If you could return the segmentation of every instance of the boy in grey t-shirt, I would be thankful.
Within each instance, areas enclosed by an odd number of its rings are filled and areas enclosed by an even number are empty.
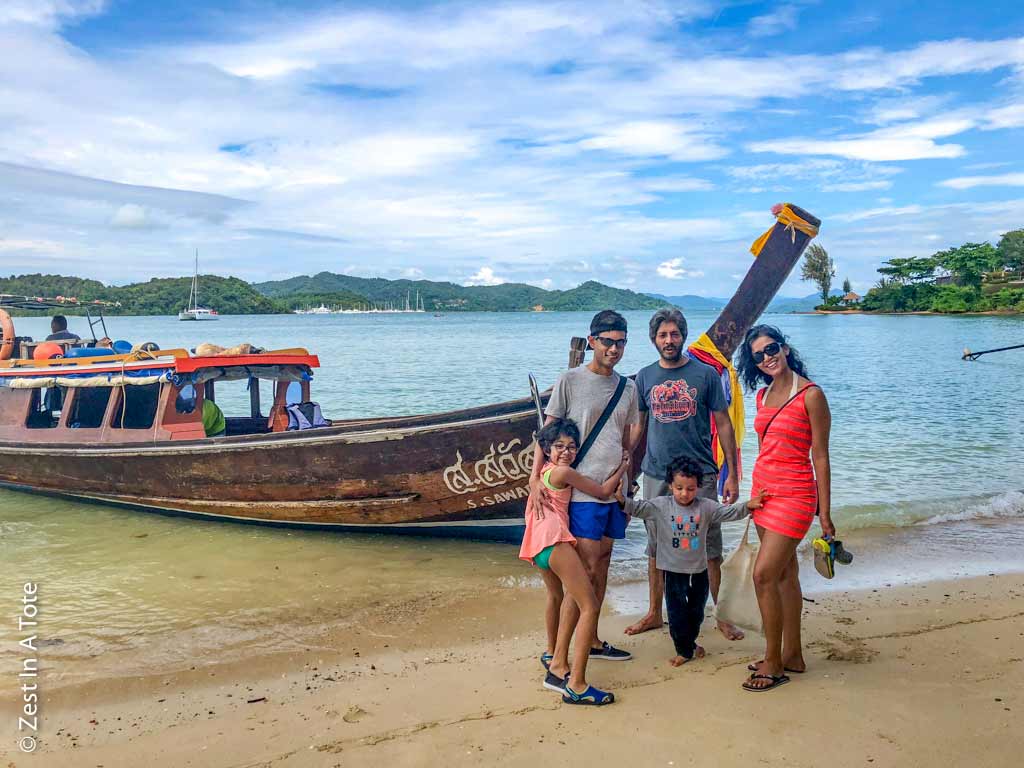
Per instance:
[[[762,491],[753,499],[725,506],[711,499],[697,497],[703,474],[702,466],[695,459],[685,456],[670,462],[665,477],[672,494],[650,500],[628,499],[624,507],[628,514],[643,520],[650,526],[657,541],[656,566],[664,574],[669,626],[677,655],[669,661],[675,667],[694,659],[704,657],[704,649],[696,644],[709,592],[706,533],[713,524],[742,519],[761,506],[766,493]]]

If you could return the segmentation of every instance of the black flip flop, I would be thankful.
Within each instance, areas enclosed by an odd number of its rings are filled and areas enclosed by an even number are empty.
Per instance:
[[[771,690],[789,682],[790,678],[785,674],[776,676],[760,674],[753,674],[747,681],[743,683],[741,687],[745,690],[753,692],[759,692]],[[763,679],[772,680],[771,684],[763,687],[750,686],[749,682],[758,679]]]
[[[759,671],[757,665],[763,663],[763,659],[761,661],[750,664],[746,668],[753,673]],[[807,670],[797,670],[786,667],[784,667],[784,671],[788,673],[799,674],[804,674]]]

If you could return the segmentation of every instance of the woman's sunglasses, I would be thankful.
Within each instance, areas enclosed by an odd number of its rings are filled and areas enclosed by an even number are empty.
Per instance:
[[[761,351],[752,352],[753,361],[757,364],[761,364],[766,356],[773,357],[779,354],[781,350],[781,344],[777,342],[768,343]]]

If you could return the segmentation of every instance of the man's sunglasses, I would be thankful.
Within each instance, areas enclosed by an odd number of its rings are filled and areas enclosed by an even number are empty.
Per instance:
[[[595,336],[594,338],[602,344],[607,350],[614,346],[621,350],[625,347],[627,341],[625,338],[621,339],[614,339],[602,336]]]
[[[752,352],[753,361],[757,364],[761,364],[766,356],[774,357],[780,353],[781,349],[781,344],[777,342],[771,342],[764,347],[761,351]]]

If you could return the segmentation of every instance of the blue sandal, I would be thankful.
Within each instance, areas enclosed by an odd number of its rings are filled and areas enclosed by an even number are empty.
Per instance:
[[[551,661],[553,660],[553,655],[549,653],[545,652],[540,656],[540,662],[544,669],[547,670],[549,669]]]
[[[615,698],[613,693],[602,691],[590,685],[581,693],[577,693],[572,690],[566,681],[562,698],[563,703],[578,705],[603,706],[614,702]]]

